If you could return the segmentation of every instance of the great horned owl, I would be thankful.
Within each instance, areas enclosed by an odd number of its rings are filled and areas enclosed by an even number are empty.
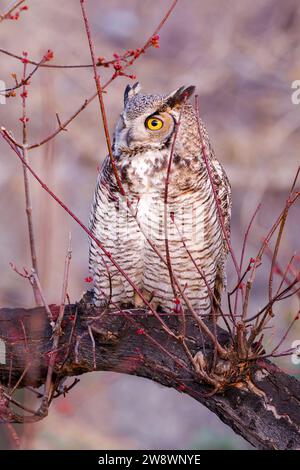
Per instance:
[[[228,250],[225,241],[211,180],[212,175],[225,227],[229,234],[230,226],[231,192],[227,177],[221,165],[215,157],[204,124],[200,121],[201,134],[208,158],[210,173],[204,159],[196,113],[192,105],[186,102],[195,87],[182,87],[167,95],[145,95],[140,92],[140,84],[126,87],[124,98],[124,108],[116,125],[112,149],[116,165],[126,196],[122,196],[114,174],[110,158],[106,158],[99,172],[90,219],[90,231],[102,242],[113,258],[152,304],[167,311],[174,309],[174,302],[180,301],[180,293],[174,291],[170,277],[170,267],[185,294],[198,314],[211,312],[212,297],[219,299],[225,283],[224,266]],[[111,302],[112,307],[130,304],[134,306],[140,306],[140,298],[135,295],[134,289],[92,240],[90,246],[89,266],[93,281],[95,304],[103,306]],[[153,249],[153,244],[166,261],[166,250],[169,250],[169,267]],[[169,174],[166,208],[166,181]],[[172,157],[171,167],[168,173],[168,164]]]

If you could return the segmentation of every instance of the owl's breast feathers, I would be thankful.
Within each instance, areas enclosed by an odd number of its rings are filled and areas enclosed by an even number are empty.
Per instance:
[[[209,172],[202,153],[199,137],[195,130],[195,116],[193,114],[183,121],[179,130],[172,157],[171,168],[168,187],[168,204],[178,206],[189,204],[202,205],[204,211],[210,213],[213,208],[214,217],[207,221],[209,226],[213,222],[219,226],[219,234],[223,241],[223,259],[229,250],[226,238],[222,232],[221,224],[225,227],[227,236],[230,237],[231,202],[231,187],[227,176],[221,164],[216,158],[205,127],[201,121],[201,130],[208,158]],[[129,200],[144,206],[142,211],[149,202],[147,195],[151,194],[151,198],[162,203],[164,199],[168,164],[171,157],[171,142],[170,145],[161,149],[145,147],[140,150],[136,149],[132,154],[128,151],[118,153],[115,161],[123,187]],[[108,198],[113,202],[118,196],[120,192],[114,175],[109,157],[107,157],[104,162],[100,171],[97,192],[101,191],[101,187],[108,192]],[[223,225],[219,219],[219,212],[223,220]],[[217,195],[219,210],[215,199]]]
[[[171,309],[174,297],[167,268],[150,247],[147,238],[153,241],[160,252],[165,256],[165,241],[167,228],[173,266],[194,307],[208,313],[211,303],[211,296],[189,255],[194,257],[195,262],[205,274],[207,282],[219,300],[225,282],[225,262],[228,250],[226,241],[222,229],[213,187],[217,196],[220,212],[229,238],[230,232],[231,195],[230,185],[226,174],[211,148],[205,127],[201,124],[204,142],[208,155],[209,173],[203,157],[197,129],[195,125],[195,117],[193,113],[183,119],[175,144],[171,167],[166,211],[164,198],[168,163],[170,158],[171,146],[159,148],[144,147],[133,151],[119,152],[114,158],[127,197],[131,204],[131,210],[122,197],[114,175],[109,157],[105,160],[100,171],[90,221],[91,229],[108,247],[113,256],[132,278],[138,286],[155,295],[158,303]],[[102,257],[94,243],[91,243],[90,258],[91,270],[94,276],[95,291],[98,298],[103,290],[109,291],[106,268],[100,268]],[[113,275],[109,285],[116,294],[113,298],[116,303],[132,300],[133,290],[111,265],[110,268]],[[118,222],[116,231],[112,230],[111,208],[115,208]],[[128,214],[127,219],[119,212],[121,205]],[[168,220],[166,225],[163,218],[167,215]],[[213,186],[210,179],[210,173],[213,179]],[[136,216],[132,213],[133,208]]]

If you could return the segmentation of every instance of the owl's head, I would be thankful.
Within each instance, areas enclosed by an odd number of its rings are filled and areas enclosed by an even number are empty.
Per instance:
[[[127,85],[124,95],[124,109],[121,114],[115,130],[114,141],[114,149],[117,154],[119,150],[132,150],[145,147],[160,148],[164,143],[169,142],[171,137],[175,130],[175,126],[180,114],[181,106],[186,106],[186,102],[195,90],[194,86],[187,87],[182,86],[166,96],[157,94],[145,95],[140,92],[141,88],[138,82],[133,85]]]

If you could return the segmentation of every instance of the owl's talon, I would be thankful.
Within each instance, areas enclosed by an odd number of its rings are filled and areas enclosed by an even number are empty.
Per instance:
[[[158,303],[153,300],[155,293],[156,292],[150,292],[143,288],[141,288],[140,291],[143,297],[143,298],[136,292],[134,294],[134,304],[135,308],[143,308],[145,307],[145,303],[143,299],[144,298],[151,306],[151,307],[154,311],[158,307]]]

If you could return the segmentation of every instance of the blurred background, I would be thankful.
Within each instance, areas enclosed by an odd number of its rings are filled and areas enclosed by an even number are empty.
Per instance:
[[[247,259],[255,254],[263,236],[281,210],[299,163],[300,126],[300,107],[291,103],[292,82],[300,78],[300,0],[179,0],[177,7],[160,33],[160,49],[152,48],[134,64],[131,73],[136,74],[145,92],[169,92],[182,85],[195,85],[200,98],[201,116],[207,125],[216,154],[225,167],[233,187],[233,243],[238,254],[246,227],[258,203],[264,201],[250,236]],[[84,376],[67,397],[55,400],[48,418],[23,430],[18,428],[23,447],[30,449],[189,449],[242,449],[251,447],[210,412],[189,397],[146,380],[104,372]],[[30,152],[31,164],[41,177],[83,221],[87,223],[98,166],[107,153],[96,99],[70,125],[67,132],[61,132],[53,141]],[[30,59],[39,60],[51,48],[54,52],[54,64],[85,64],[91,61],[78,0],[52,1],[27,0],[28,11],[23,11],[18,21],[6,20],[0,23],[0,47],[17,54],[27,51]],[[38,244],[38,258],[42,282],[48,303],[58,303],[60,295],[69,230],[72,234],[73,253],[69,294],[72,301],[79,300],[86,287],[84,279],[88,274],[88,239],[78,226],[32,181],[34,221]],[[30,265],[21,164],[6,144],[0,141],[0,269],[1,275],[0,306],[33,306],[31,287],[8,267],[11,261],[21,267]],[[170,0],[101,0],[88,0],[87,3],[97,55],[111,58],[113,53],[142,46],[154,30],[170,4]],[[92,69],[39,69],[28,88],[29,142],[38,142],[57,127],[56,111],[63,122],[95,91]],[[15,98],[9,98],[6,105],[0,105],[0,124],[12,131],[17,140],[21,140],[21,101],[19,89]],[[120,77],[108,88],[105,99],[111,132],[123,104],[123,91],[129,79]],[[286,263],[293,252],[299,248],[299,208],[291,211],[280,258]],[[294,297],[282,304],[266,345],[267,350],[287,327],[298,304]],[[13,87],[12,72],[21,77],[22,63],[0,53],[0,80]],[[251,304],[253,312],[266,302],[268,267],[266,262],[259,274]],[[287,358],[279,364],[299,378],[300,370]],[[293,339],[300,339],[300,327],[295,327],[285,346],[290,347]],[[0,449],[10,446],[5,430],[1,432]],[[0,0],[0,12],[5,11],[10,1]],[[111,70],[100,68],[104,79],[110,77]],[[232,267],[229,265],[229,286],[233,284]]]

